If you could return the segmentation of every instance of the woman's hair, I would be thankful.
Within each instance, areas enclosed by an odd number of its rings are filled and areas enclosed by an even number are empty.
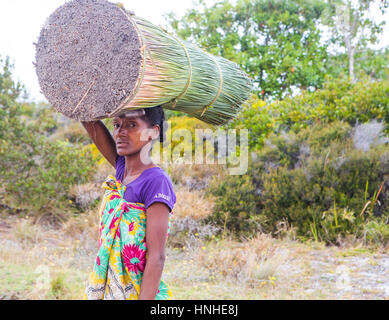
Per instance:
[[[165,118],[165,114],[162,106],[160,104],[159,106],[148,108],[144,108],[145,112],[145,115],[140,118],[142,119],[148,123],[151,128],[155,125],[159,125],[160,129],[160,141],[162,144],[165,140],[165,130],[164,126]]]

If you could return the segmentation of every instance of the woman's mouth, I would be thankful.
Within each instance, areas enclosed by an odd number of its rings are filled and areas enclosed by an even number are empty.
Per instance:
[[[128,143],[124,142],[118,142],[117,145],[118,148],[124,147],[128,145]]]

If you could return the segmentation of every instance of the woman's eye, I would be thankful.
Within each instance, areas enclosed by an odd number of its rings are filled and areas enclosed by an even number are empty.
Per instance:
[[[136,126],[136,123],[132,123],[134,122],[125,124],[125,127],[130,128],[132,128]],[[116,123],[112,125],[114,126],[113,127],[116,129],[120,128],[120,124]]]

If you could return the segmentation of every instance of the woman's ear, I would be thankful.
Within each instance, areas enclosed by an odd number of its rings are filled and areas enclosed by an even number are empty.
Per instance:
[[[152,128],[152,132],[151,129],[149,133],[148,141],[151,141],[157,139],[159,135],[159,129],[158,131],[159,126],[157,125],[156,125]]]
[[[157,139],[160,135],[160,129],[159,125],[155,125],[153,128],[153,133],[152,140],[153,140]]]

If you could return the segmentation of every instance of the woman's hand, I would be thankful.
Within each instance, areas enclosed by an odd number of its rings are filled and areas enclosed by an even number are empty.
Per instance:
[[[154,202],[146,211],[147,216],[146,229],[146,242],[148,254],[142,280],[140,291],[138,298],[140,300],[155,300],[160,283],[165,260],[165,248],[167,237],[169,217],[170,208],[166,204],[159,202]]]

